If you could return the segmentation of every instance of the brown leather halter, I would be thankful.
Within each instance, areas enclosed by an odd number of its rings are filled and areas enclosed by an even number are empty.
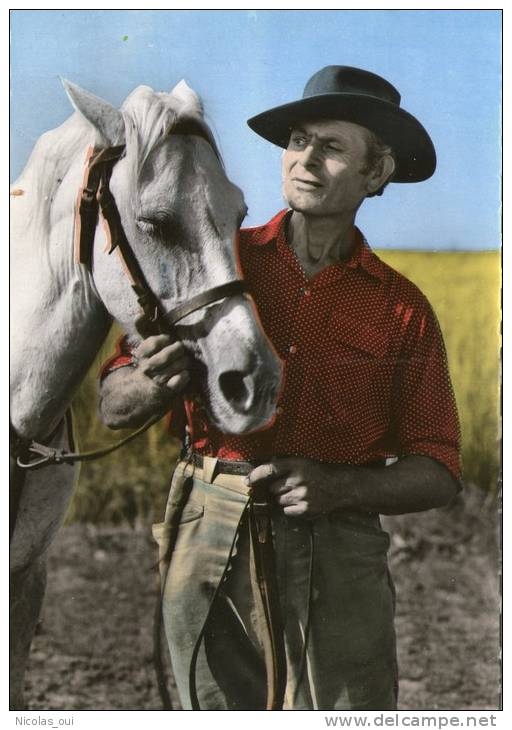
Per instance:
[[[100,149],[89,148],[83,185],[80,191],[76,206],[75,227],[75,248],[77,261],[91,269],[94,238],[98,217],[100,212],[106,224],[109,237],[109,254],[117,248],[145,319],[146,331],[153,334],[162,333],[171,334],[174,326],[186,316],[224,298],[239,295],[246,291],[245,283],[239,279],[207,290],[178,305],[168,312],[164,311],[160,302],[148,284],[140,265],[126,236],[115,200],[109,188],[110,177],[115,163],[124,155],[125,145]]]

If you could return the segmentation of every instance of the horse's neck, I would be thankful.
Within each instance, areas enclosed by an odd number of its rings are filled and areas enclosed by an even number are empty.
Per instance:
[[[34,210],[29,197],[38,189],[30,174],[21,177],[18,183],[23,193],[20,200],[13,200],[12,251],[11,257],[12,267],[11,415],[14,427],[20,435],[40,438],[49,432],[63,415],[77,387],[90,366],[110,326],[110,319],[95,292],[91,277],[74,263],[72,247],[73,224],[72,199],[80,185],[80,164],[61,184],[67,188],[57,199],[56,208],[47,212]],[[45,225],[48,229],[46,240],[42,240]]]
[[[17,334],[13,334],[11,350],[12,379],[11,386],[12,404],[11,411],[13,424],[19,434],[41,437],[51,431],[66,410],[78,386],[85,375],[109,329],[110,320],[102,306],[98,303],[94,306],[86,292],[72,282],[53,302],[51,307],[42,306],[29,312],[25,309],[21,317],[16,317]]]

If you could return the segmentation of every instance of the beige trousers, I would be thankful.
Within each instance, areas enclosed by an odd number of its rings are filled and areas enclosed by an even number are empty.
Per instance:
[[[377,516],[352,513],[336,513],[313,520],[286,517],[276,508],[273,518],[273,532],[287,655],[287,682],[285,710],[391,710],[396,708],[397,682],[394,625],[394,595],[386,558],[390,538],[380,527]],[[182,514],[174,550],[163,588],[163,609],[164,623],[180,698],[184,709],[226,710],[260,710],[265,708],[266,679],[250,577],[248,528],[244,516],[248,495],[241,477],[208,474],[197,468],[180,464],[174,476],[170,494],[186,473],[194,474],[189,498]],[[168,521],[154,527],[154,533],[164,553]]]

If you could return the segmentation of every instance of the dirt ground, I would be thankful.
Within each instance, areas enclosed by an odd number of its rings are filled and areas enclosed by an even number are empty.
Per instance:
[[[486,499],[478,489],[467,487],[465,495],[450,508],[385,520],[384,528],[392,533],[390,563],[397,590],[397,611],[396,622],[401,680],[399,710],[486,710],[500,708],[499,621],[500,587],[497,538],[499,521],[495,500]],[[33,644],[27,681],[27,701],[30,710],[162,710],[152,660],[152,627],[156,595],[154,562],[155,554],[149,527],[130,528],[101,526],[74,525],[63,528],[50,551],[48,585],[42,621]]]

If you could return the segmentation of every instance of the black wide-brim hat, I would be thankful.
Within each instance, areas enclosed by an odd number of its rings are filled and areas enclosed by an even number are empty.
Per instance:
[[[401,96],[395,87],[378,75],[361,69],[345,66],[327,66],[311,77],[305,87],[302,99],[276,107],[250,118],[247,123],[251,129],[264,138],[285,149],[288,145],[291,129],[301,122],[329,119],[348,121],[369,129],[393,149],[397,165],[392,182],[417,182],[428,179],[434,173],[436,166],[436,155],[433,143],[425,129],[415,117],[400,107]]]

